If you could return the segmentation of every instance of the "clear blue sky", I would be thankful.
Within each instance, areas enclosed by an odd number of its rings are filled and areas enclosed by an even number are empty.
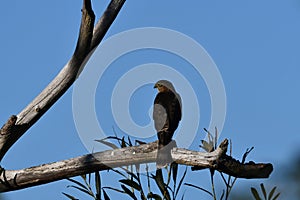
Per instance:
[[[274,0],[243,2],[237,0],[225,1],[213,1],[193,0],[184,2],[176,1],[143,0],[135,1],[128,0],[106,36],[106,38],[115,34],[135,28],[150,27],[161,27],[178,31],[192,38],[204,47],[216,64],[222,76],[227,95],[227,112],[221,139],[230,138],[233,143],[233,155],[239,159],[248,147],[256,147],[248,158],[257,162],[270,162],[274,164],[275,169],[269,181],[271,183],[274,177],[281,174],[281,166],[287,165],[299,149],[300,137],[299,116],[300,110],[299,79],[300,53],[300,2],[296,0]],[[2,2],[0,16],[1,31],[0,36],[1,73],[0,86],[1,92],[0,123],[5,123],[9,116],[18,113],[50,82],[69,59],[73,52],[77,38],[81,15],[80,11],[82,2],[78,0],[25,1],[13,0]],[[74,123],[72,111],[72,90],[69,90],[8,152],[1,165],[8,169],[18,169],[74,157],[88,153],[77,133]],[[42,186],[5,194],[8,200],[29,199],[65,199],[60,192],[73,192],[67,187],[68,181],[61,181]],[[149,109],[148,100],[151,104],[155,94],[149,85],[135,95],[138,100],[145,101],[147,108],[131,109],[133,118],[140,119],[140,123],[147,122],[148,118],[143,119],[140,110],[148,114],[144,109]],[[204,101],[200,103],[201,115],[203,119],[199,126],[203,128],[208,126],[210,106],[207,90],[198,90]],[[128,67],[151,62],[160,62],[160,59],[150,59],[144,51],[137,64],[130,57],[118,63]],[[209,180],[207,170],[196,176],[191,172],[188,180],[209,189]],[[95,13],[99,17],[109,1],[93,1]],[[110,117],[100,122],[109,127],[116,126],[114,121]],[[110,89],[114,79],[112,74],[108,73],[106,78]],[[192,199],[191,195],[197,195],[202,193],[188,189],[187,199]],[[241,181],[241,186],[245,182],[257,186],[257,181]],[[158,52],[148,52],[155,58],[159,58]],[[198,135],[194,144],[194,149],[202,136]],[[186,80],[195,80],[192,76],[186,76]],[[167,55],[161,60],[174,59]],[[188,112],[185,118],[190,120]],[[115,183],[107,181],[107,185]],[[98,93],[96,99],[101,99]],[[143,100],[142,93],[146,93]]]

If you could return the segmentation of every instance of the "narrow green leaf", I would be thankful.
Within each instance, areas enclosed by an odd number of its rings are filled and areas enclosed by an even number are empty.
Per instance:
[[[147,199],[143,191],[141,191],[140,194],[140,200],[147,200]]]
[[[79,176],[84,180],[86,180],[86,174],[84,174],[82,175]]]
[[[78,181],[75,180],[70,178],[67,178],[67,180],[77,185],[83,189],[88,190],[89,190],[89,188],[83,184]]]
[[[87,190],[91,190],[91,188],[90,184],[87,179],[87,174],[82,174],[84,175],[80,175],[80,176],[84,182],[85,186]]]
[[[260,184],[261,190],[265,199],[267,199],[267,194],[263,183]]]
[[[146,144],[146,142],[138,140],[135,140],[135,143],[139,145]]]
[[[118,170],[112,169],[111,168],[112,171],[124,177],[125,178],[127,178],[127,176]]]
[[[94,197],[94,193],[93,195],[92,191],[84,189],[80,187],[71,185],[72,186],[67,186],[70,187],[74,188],[80,191],[89,195],[90,196]]]
[[[105,190],[103,189],[102,188],[104,199],[105,200],[110,200],[110,199]]]
[[[156,181],[162,185],[164,185],[163,175],[162,174],[162,169],[158,169],[157,168],[156,173],[154,176],[152,173],[152,176]]]
[[[140,174],[140,164],[136,164],[135,167],[137,175],[138,174]]]
[[[124,136],[122,137],[121,148],[125,148],[127,146],[125,140]]]
[[[205,132],[207,132],[209,131],[205,128],[203,128]]]
[[[185,192],[184,190],[183,196],[182,194],[181,200],[184,200]]]
[[[117,136],[115,133],[116,136],[109,136],[103,139],[100,139],[104,141],[111,140],[116,140],[121,148],[122,140],[122,138],[117,137]],[[126,142],[126,144],[130,144],[128,143]]]
[[[90,191],[92,191],[91,186],[87,180],[86,174],[82,175],[81,176],[81,177],[83,180],[87,190]]]
[[[101,189],[107,189],[115,191],[121,193],[126,193],[122,190],[120,190],[116,188],[110,187],[104,187]]]
[[[213,137],[211,133],[205,128],[204,129],[204,130],[207,134],[209,142],[210,144],[213,140]]]
[[[170,170],[168,170],[167,178],[167,182],[165,182],[165,187],[169,188],[172,192],[173,192],[169,185],[171,180],[171,175],[172,171],[170,166]]]
[[[96,196],[97,200],[100,200],[101,198],[101,180],[99,171],[97,172],[95,172],[95,182],[96,192]]]
[[[256,200],[261,200],[261,199],[256,189],[252,187],[251,186],[251,191],[255,199]]]
[[[213,197],[213,194],[207,190],[203,188],[189,183],[185,183],[184,185],[198,189],[208,194]]]
[[[117,140],[119,143],[122,139],[116,136],[109,136],[103,139],[104,140]],[[116,134],[115,133],[115,135],[116,135]]]
[[[75,197],[63,192],[62,194],[69,198],[69,199],[74,200],[80,200],[76,198]]]
[[[139,191],[141,191],[141,187],[138,183],[133,180],[127,179],[123,179],[118,181],[126,185],[135,189]]]
[[[279,193],[271,200],[276,200],[280,195],[280,193]]]
[[[126,171],[129,175],[138,181],[139,180],[138,176],[134,173],[129,171]]]
[[[217,127],[215,127],[215,131],[214,144],[214,149],[217,149],[217,144],[218,136],[218,132]]]
[[[121,186],[125,193],[129,195],[132,199],[137,200],[137,198],[133,192],[124,185],[122,184]]]
[[[157,194],[155,194],[151,192],[150,193],[149,192],[147,196],[148,200],[149,198],[157,200],[162,200],[162,198]]]
[[[277,186],[273,187],[269,194],[268,200],[271,200],[275,192],[276,188],[276,187]]]
[[[128,144],[131,148],[133,145],[129,136],[128,136],[127,140],[128,138]]]
[[[149,167],[147,163],[146,166],[146,171],[147,183],[148,191],[151,191],[151,182],[150,180],[151,176],[150,178]]]
[[[187,166],[186,168],[183,175],[182,176],[177,187],[177,189],[175,193],[175,198],[176,198],[178,194],[183,182],[187,172]]]
[[[112,127],[114,135],[116,135],[114,136],[116,137],[112,136],[107,137],[110,138],[110,139],[114,137],[118,142],[121,147],[121,141],[120,143],[121,139],[117,136],[117,134],[114,127]]]
[[[163,195],[165,189],[164,185],[163,174],[162,176],[162,171],[161,169],[157,169],[156,171],[156,175],[152,175],[152,176],[154,179],[157,185],[161,191]]]
[[[225,189],[224,191],[223,189],[222,194],[220,198],[220,200],[223,200],[225,193]]]
[[[171,164],[171,166],[172,172],[174,185],[176,185],[177,178],[178,172],[178,164],[174,162]]]
[[[114,144],[110,142],[108,142],[103,139],[101,140],[94,140],[101,143],[112,148],[113,149],[119,149],[119,147],[118,147]]]
[[[163,196],[163,198],[169,200],[171,199],[170,196],[169,192],[165,186],[165,184],[163,178],[162,171],[161,169],[157,169],[156,171],[156,175],[154,176],[153,174],[152,176],[154,179],[160,191]]]
[[[89,173],[88,176],[88,182],[90,186],[91,183],[91,173]]]
[[[230,138],[229,142],[230,150],[229,154],[230,153],[229,155],[232,156],[232,148],[233,150],[232,140]]]
[[[213,144],[210,142],[204,141],[206,140],[201,140],[202,145],[199,146],[207,152],[211,152],[213,149]]]

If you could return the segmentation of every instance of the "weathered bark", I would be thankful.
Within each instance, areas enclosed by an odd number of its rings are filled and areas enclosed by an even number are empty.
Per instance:
[[[126,0],[112,0],[101,18],[94,29],[95,16],[91,4],[91,0],[83,0],[82,15],[80,31],[76,48],[72,57],[70,60],[49,85],[25,108],[17,116],[13,115],[1,129],[0,132],[0,162],[11,146],[35,123],[43,116],[46,112],[69,88],[74,82],[84,67],[86,62],[93,52],[93,51],[99,44],[116,17]]]
[[[119,12],[126,0],[113,0],[109,5],[101,17],[98,22],[95,26],[94,31],[94,35],[92,39],[91,45],[91,49],[92,49],[96,48],[103,38],[111,24],[113,23]]]
[[[268,178],[272,171],[273,171],[273,167],[271,163],[255,163],[252,161],[243,164],[231,157],[226,155],[223,155],[216,163],[218,171],[223,172],[230,175],[235,177],[251,179],[256,178]]]
[[[106,170],[112,168],[145,163],[155,162],[157,154],[157,142],[153,142],[148,144],[144,144],[139,146],[129,147],[90,154],[75,158],[52,163],[19,170],[2,170],[0,177],[0,192],[11,191],[47,183],[97,171]],[[267,178],[270,174],[272,170],[266,171],[261,168],[265,165],[268,166],[272,164],[252,164],[251,168],[235,166],[246,166],[227,156],[226,155],[228,141],[224,140],[218,148],[214,151],[209,153],[192,151],[186,149],[174,148],[172,149],[171,154],[173,161],[179,164],[194,166],[203,169],[208,168],[217,170],[234,176],[243,178],[244,174],[248,174],[247,178]],[[232,168],[228,170],[226,166],[232,166]],[[248,176],[252,173],[252,177]]]
[[[12,115],[0,130],[0,161],[15,142],[35,123],[44,115],[47,111],[69,88],[74,82],[90,57],[103,38],[105,34],[115,19],[126,0],[112,0],[103,15],[94,28],[95,16],[91,4],[91,0],[83,0],[82,16],[79,36],[75,51],[70,60],[49,85],[23,110],[17,116]],[[156,162],[157,150],[157,142],[148,144],[101,152],[87,155],[71,159],[19,170],[6,170],[0,167],[0,192],[11,191],[47,183],[67,178],[102,170],[129,165],[153,162]],[[208,168],[217,170],[236,177],[249,178],[267,178],[273,169],[271,164],[259,164],[251,163],[243,164],[226,155],[228,141],[226,140],[214,151],[209,153],[197,152],[184,149],[173,148],[170,155],[175,163],[193,166],[198,169]]]
[[[199,168],[215,168],[217,160],[226,153],[228,145],[228,140],[226,139],[221,143],[217,149],[211,152],[207,153],[192,151],[184,149],[174,148],[172,150],[172,158],[176,163],[186,165],[192,166],[196,166]]]

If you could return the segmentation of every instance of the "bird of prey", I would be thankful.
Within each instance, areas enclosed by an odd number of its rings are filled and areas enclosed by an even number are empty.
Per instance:
[[[155,128],[157,132],[158,140],[158,151],[156,165],[157,163],[157,168],[162,168],[166,166],[170,160],[170,153],[168,148],[163,148],[167,145],[172,141],[172,137],[174,133],[178,126],[182,116],[181,103],[181,99],[179,95],[176,91],[172,83],[166,80],[160,80],[154,84],[154,88],[158,88],[158,93],[154,100],[153,117]]]

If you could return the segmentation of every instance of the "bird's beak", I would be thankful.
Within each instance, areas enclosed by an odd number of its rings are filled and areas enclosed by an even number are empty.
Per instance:
[[[157,84],[155,84],[153,88],[157,88]]]

